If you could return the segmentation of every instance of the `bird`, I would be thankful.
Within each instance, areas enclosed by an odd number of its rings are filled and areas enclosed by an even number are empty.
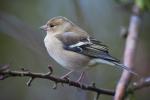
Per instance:
[[[109,51],[108,46],[103,43],[104,42],[99,41],[93,37],[87,32],[82,29],[71,21],[65,17],[59,16],[51,18],[45,25],[39,27],[47,33],[44,39],[44,43],[48,53],[55,61],[63,67],[69,70],[69,72],[61,77],[61,78],[65,78],[69,76],[71,73],[76,72],[81,72],[81,74],[78,80],[76,81],[80,81],[83,79],[85,72],[85,70],[93,67],[99,64],[100,63],[109,64],[107,65],[115,66],[119,68],[124,69],[131,73],[135,75],[137,75],[137,73],[136,73],[129,68],[122,64],[119,60],[114,57],[110,55]]]

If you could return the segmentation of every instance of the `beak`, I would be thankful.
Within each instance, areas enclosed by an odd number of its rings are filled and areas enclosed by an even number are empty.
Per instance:
[[[48,25],[44,25],[39,28],[46,31],[48,27],[46,26]]]

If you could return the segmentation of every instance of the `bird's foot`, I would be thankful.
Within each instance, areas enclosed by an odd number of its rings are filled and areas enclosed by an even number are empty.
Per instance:
[[[69,76],[68,75],[64,75],[59,78],[63,79],[69,79]]]
[[[84,78],[85,72],[82,72],[80,76],[77,80],[76,82],[81,83],[81,82]]]
[[[60,77],[62,79],[69,79],[69,75],[74,71],[71,71],[66,74]]]

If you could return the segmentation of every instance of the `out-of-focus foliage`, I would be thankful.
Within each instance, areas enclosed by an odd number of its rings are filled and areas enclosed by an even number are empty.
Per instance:
[[[114,0],[118,3],[126,4],[130,3],[133,3],[133,0]]]
[[[150,0],[135,0],[136,5],[140,7],[141,10],[146,11],[150,10]]]
[[[150,10],[150,0],[114,0],[118,3],[125,4],[136,4],[142,11],[146,11]]]

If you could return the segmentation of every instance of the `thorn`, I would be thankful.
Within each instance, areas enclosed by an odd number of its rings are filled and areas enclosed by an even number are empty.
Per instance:
[[[98,100],[99,99],[100,93],[97,93],[94,100]]]
[[[48,65],[49,73],[50,71],[49,75],[51,75],[53,72],[53,70],[51,66],[52,65]]]
[[[29,72],[29,70],[24,68],[21,68],[22,71]]]
[[[28,84],[26,85],[30,87],[31,85],[31,84],[35,78],[32,77],[30,78],[29,79],[26,84]]]
[[[96,84],[93,82],[92,81],[92,85],[95,89],[96,88]]]
[[[57,82],[54,82],[54,84],[52,88],[55,89],[57,89]]]

